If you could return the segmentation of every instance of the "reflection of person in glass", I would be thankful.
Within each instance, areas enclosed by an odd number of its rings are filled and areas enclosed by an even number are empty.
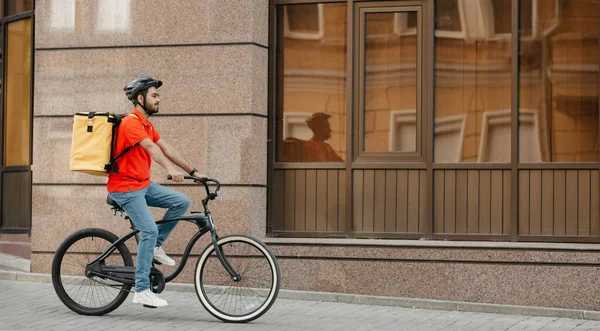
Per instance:
[[[321,112],[316,112],[306,119],[306,123],[313,133],[312,139],[303,142],[302,157],[302,162],[343,162],[343,160],[326,141],[331,137],[331,128],[328,119],[331,115]]]

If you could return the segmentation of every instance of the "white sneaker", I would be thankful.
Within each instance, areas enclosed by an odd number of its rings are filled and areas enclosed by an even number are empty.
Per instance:
[[[133,303],[142,304],[145,306],[148,306],[156,308],[157,307],[167,306],[168,305],[167,301],[159,298],[158,295],[153,292],[149,289],[139,292],[134,293]]]
[[[154,250],[154,259],[160,263],[169,266],[175,266],[175,261],[168,256],[166,254],[162,248],[163,247],[155,247]]]

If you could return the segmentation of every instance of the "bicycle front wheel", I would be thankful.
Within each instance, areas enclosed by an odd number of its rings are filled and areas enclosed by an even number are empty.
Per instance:
[[[246,323],[263,315],[273,304],[279,291],[280,283],[280,272],[276,258],[267,246],[260,241],[252,237],[244,235],[230,235],[218,239],[218,245],[232,267],[240,276],[240,281],[234,281],[224,268],[217,256],[214,245],[209,245],[204,251],[196,265],[194,281],[197,294],[202,304],[210,314],[226,322]]]
[[[62,302],[70,309],[82,315],[102,315],[112,311],[121,305],[128,295],[132,285],[124,284],[94,276],[86,276],[85,272],[87,264],[94,260],[110,245],[119,239],[116,235],[104,229],[90,228],[78,231],[67,237],[59,247],[53,260],[52,267],[52,280],[55,291]],[[116,266],[133,266],[133,261],[130,253],[125,244],[121,242],[112,253],[101,262],[105,265]]]

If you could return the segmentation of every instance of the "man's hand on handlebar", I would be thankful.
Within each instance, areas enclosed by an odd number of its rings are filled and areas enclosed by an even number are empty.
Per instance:
[[[182,182],[184,179],[185,174],[182,173],[178,171],[174,170],[169,172],[169,176],[171,176],[171,180],[174,182]]]

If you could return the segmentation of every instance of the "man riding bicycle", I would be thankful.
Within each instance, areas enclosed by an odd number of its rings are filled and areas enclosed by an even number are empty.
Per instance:
[[[109,197],[119,204],[129,216],[142,235],[138,246],[135,276],[135,291],[133,302],[154,307],[165,306],[169,303],[150,290],[150,282],[149,277],[153,259],[162,264],[174,266],[175,262],[162,250],[162,245],[178,222],[173,222],[156,225],[148,207],[168,208],[163,219],[182,216],[190,206],[190,199],[185,195],[150,181],[150,168],[153,159],[171,175],[174,182],[182,182],[184,174],[175,169],[173,163],[191,175],[202,178],[208,177],[199,173],[184,160],[178,152],[162,138],[149,121],[150,116],[159,112],[159,94],[157,90],[163,83],[159,81],[145,76],[132,81],[124,89],[127,97],[135,105],[129,116],[124,116],[118,128],[114,154],[119,155],[126,151],[115,164],[109,175],[107,187]]]

